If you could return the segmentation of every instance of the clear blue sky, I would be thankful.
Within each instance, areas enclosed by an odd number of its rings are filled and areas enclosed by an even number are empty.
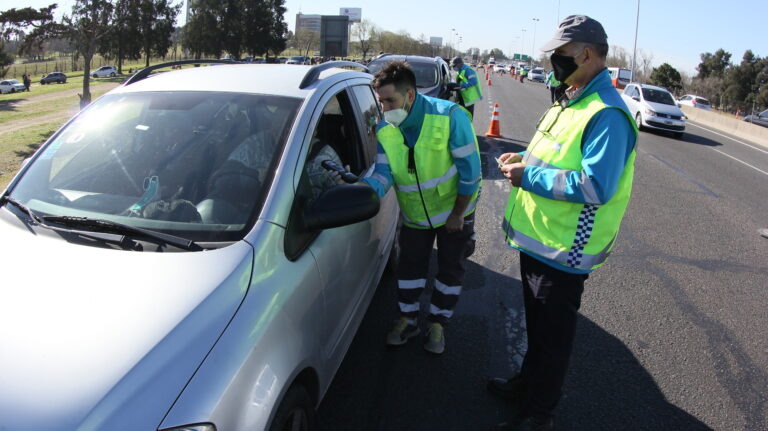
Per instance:
[[[532,0],[528,1],[492,0],[471,2],[455,0],[427,1],[417,0],[286,0],[287,12],[285,18],[292,31],[295,24],[295,15],[300,11],[307,14],[338,14],[340,7],[362,7],[362,16],[383,29],[397,32],[403,30],[415,37],[421,35],[442,37],[445,42],[458,41],[451,28],[462,38],[461,48],[477,47],[481,50],[499,48],[506,53],[511,51],[530,54],[535,43],[535,56],[539,56],[538,48],[552,36],[560,19],[572,14],[586,14],[600,21],[605,28],[610,44],[622,46],[631,54],[634,42],[637,0]],[[768,0],[735,0],[725,1],[703,0],[640,0],[640,9],[637,48],[653,54],[654,67],[666,62],[679,70],[694,75],[702,52],[714,52],[721,47],[732,54],[732,61],[738,63],[747,48],[762,57],[768,56],[768,42],[764,36],[768,13]],[[0,0],[0,10],[16,7],[41,7],[56,1],[60,8],[69,12],[74,0]]]

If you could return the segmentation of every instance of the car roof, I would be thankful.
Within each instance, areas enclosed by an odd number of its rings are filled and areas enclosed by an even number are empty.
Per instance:
[[[661,91],[669,92],[668,90],[662,87],[654,86],[655,85],[645,84],[634,83],[632,84],[637,85],[640,87],[644,89],[660,90]]]
[[[219,64],[215,66],[196,67],[153,74],[142,80],[116,88],[113,92],[178,91],[201,91],[264,94],[292,97],[304,98],[316,88],[323,84],[314,84],[304,89],[298,88],[307,73],[314,66],[275,64]],[[334,67],[320,72],[320,81],[339,74],[348,74],[352,76],[372,78],[369,74]]]
[[[439,57],[431,57],[410,55],[388,54],[384,54],[383,56],[379,57],[372,61],[372,63],[376,63],[394,61],[400,60],[401,61],[405,61],[411,63],[438,63],[445,60]]]

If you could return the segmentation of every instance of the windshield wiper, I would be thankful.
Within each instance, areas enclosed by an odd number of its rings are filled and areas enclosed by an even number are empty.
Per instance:
[[[2,201],[7,202],[15,206],[27,214],[34,223],[39,224],[41,223],[41,218],[34,212],[29,208],[20,202],[13,198],[7,195],[0,199],[0,205],[2,205]]]
[[[180,237],[150,230],[114,222],[109,220],[84,217],[66,216],[43,216],[42,221],[48,223],[55,223],[67,226],[78,227],[87,227],[96,231],[126,234],[147,238],[190,251],[200,251],[204,249],[193,241]]]

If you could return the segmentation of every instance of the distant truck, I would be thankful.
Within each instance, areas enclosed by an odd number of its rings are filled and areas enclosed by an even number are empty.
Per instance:
[[[618,89],[623,89],[630,83],[632,74],[630,70],[622,68],[614,67],[608,67],[608,68],[613,86]]]

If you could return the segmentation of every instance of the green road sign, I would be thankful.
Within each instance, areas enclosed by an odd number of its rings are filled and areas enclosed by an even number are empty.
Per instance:
[[[515,53],[513,57],[513,60],[523,61],[527,61],[531,59],[530,58],[528,55],[523,54],[519,54]]]

